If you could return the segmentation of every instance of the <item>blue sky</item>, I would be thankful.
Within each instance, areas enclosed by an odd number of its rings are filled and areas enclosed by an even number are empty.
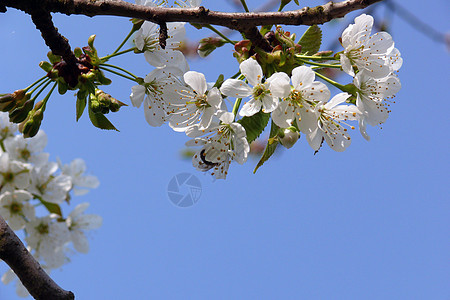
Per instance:
[[[448,84],[449,52],[444,46],[427,38],[393,15],[390,31],[405,61],[399,75],[403,85],[384,128],[370,128],[371,142],[366,141],[354,131],[352,145],[342,154],[325,147],[315,156],[303,137],[292,149],[281,152],[252,175],[257,159],[249,159],[245,165],[232,164],[226,180],[213,181],[210,176],[198,172],[179,154],[188,138],[183,134],[173,132],[168,126],[153,128],[146,124],[142,108],[124,107],[117,113],[107,115],[121,132],[102,131],[93,127],[86,116],[75,122],[75,98],[69,93],[63,96],[55,95],[49,103],[43,126],[49,140],[46,150],[66,163],[77,157],[85,159],[90,173],[99,177],[101,186],[87,195],[73,199],[74,204],[89,201],[91,205],[87,212],[99,214],[104,218],[103,227],[90,234],[91,253],[72,257],[73,261],[51,275],[62,287],[74,291],[78,299],[392,299],[446,299],[450,298],[449,185]],[[0,16],[1,63],[0,92],[9,92],[26,86],[42,75],[38,62],[45,59],[48,50],[27,15],[12,9]],[[101,54],[111,53],[131,27],[126,18],[101,17],[94,18],[54,15],[55,24],[74,46],[86,46],[88,35],[97,34],[96,44]],[[202,194],[197,204],[188,208],[177,208],[168,199],[167,186],[172,177],[183,172],[193,173],[202,183]],[[238,65],[231,55],[232,47],[224,47],[205,60],[190,61],[191,70],[205,73],[207,80],[214,81],[221,72],[227,77],[237,72]],[[408,1],[408,9],[420,15],[421,19],[443,32],[449,29],[448,13],[450,6],[446,1],[432,1],[442,9],[424,9],[423,1]],[[111,62],[124,66],[143,77],[152,70],[142,56],[129,55]],[[113,84],[105,90],[129,105],[130,83],[113,77]],[[321,27],[328,42],[336,38],[344,23]],[[0,299],[16,299],[14,287],[1,285]],[[230,6],[218,7],[221,2],[204,0],[207,8],[231,10]],[[210,35],[207,30],[197,31],[186,25],[194,39]],[[341,83],[349,83],[352,78],[342,75]],[[290,29],[300,35],[305,27]],[[249,8],[255,8],[257,1],[249,1]],[[345,21],[351,21],[358,13],[352,13]]]

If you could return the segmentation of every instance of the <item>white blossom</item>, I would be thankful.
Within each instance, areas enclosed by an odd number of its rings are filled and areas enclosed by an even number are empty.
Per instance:
[[[19,297],[24,298],[30,296],[27,289],[24,287],[22,283],[12,269],[10,269],[2,275],[1,279],[2,283],[6,285],[13,281],[15,281],[16,287],[16,293]]]
[[[250,96],[250,100],[244,104],[239,113],[242,116],[251,116],[260,111],[262,106],[262,112],[269,113],[276,109],[279,102],[278,98],[282,98],[288,95],[290,90],[289,79],[288,75],[282,72],[275,73],[262,84],[263,75],[261,66],[257,62],[255,59],[250,58],[240,63],[240,68],[241,72],[252,86],[251,88],[248,84],[241,80],[233,79],[228,79],[222,84],[220,91],[226,96],[238,98],[244,98]]]
[[[317,103],[313,112],[316,118],[309,118],[308,121],[302,120],[304,126],[307,130],[306,137],[310,146],[316,151],[318,151],[324,139],[332,149],[338,152],[344,151],[351,144],[351,140],[346,127],[353,129],[355,127],[345,123],[350,120],[357,120],[361,113],[355,105],[345,105],[343,104],[351,95],[347,93],[340,93],[335,96],[329,101],[325,103],[321,102]]]
[[[85,175],[86,169],[86,165],[83,159],[77,158],[72,161],[69,165],[62,165],[59,161],[58,164],[59,164],[63,175],[67,175],[71,178],[72,186],[75,195],[82,195],[86,194],[89,190],[81,188],[97,188],[99,185],[99,181],[97,177],[92,175]]]
[[[27,223],[26,228],[27,235],[25,239],[30,247],[35,250],[34,255],[38,259],[42,258],[46,263],[48,268],[58,268],[68,261],[65,251],[65,244],[70,241],[70,234],[65,222],[61,222],[57,221],[59,216],[55,215],[51,215],[40,218],[37,218]]]
[[[379,32],[371,36],[373,24],[373,17],[369,15],[363,14],[355,18],[355,24],[350,24],[344,31],[341,38],[341,42],[344,50],[340,57],[342,69],[351,76],[356,76],[352,65],[355,65],[360,72],[366,72],[370,76],[374,78],[383,78],[392,72],[397,70],[401,67],[402,61],[399,51],[394,47],[394,43],[390,34],[383,32]]]
[[[229,165],[233,159],[241,165],[247,160],[250,148],[246,138],[246,133],[244,127],[238,123],[234,122],[234,114],[227,112],[223,112],[220,117],[221,123],[217,123],[206,130],[199,130],[198,125],[190,127],[186,132],[187,135],[195,138],[186,143],[187,146],[203,146],[200,150],[195,153],[192,160],[194,167],[201,171],[208,171],[213,169],[212,175],[217,179],[225,179],[227,176]]]
[[[187,62],[184,56],[180,51],[176,50],[180,48],[181,42],[185,36],[184,22],[173,22],[167,23],[168,35],[165,49],[162,49],[159,43],[159,28],[157,24],[147,21],[145,21],[137,32],[134,41],[137,49],[143,53],[148,63],[153,66],[159,68],[163,68],[167,66],[176,66],[186,72],[189,68]]]
[[[400,90],[401,86],[400,81],[396,75],[390,74],[390,75],[380,79],[374,79],[365,73],[361,72],[355,76],[353,84],[358,88],[357,95],[356,105],[362,114],[359,123],[360,132],[365,139],[369,140],[370,138],[366,131],[367,124],[374,126],[384,123],[389,115],[389,110],[386,106],[386,99],[393,97]]]
[[[310,124],[309,120],[316,117],[313,112],[316,103],[320,102],[326,102],[330,96],[330,92],[325,84],[315,81],[315,73],[310,67],[300,66],[293,69],[291,79],[293,86],[293,88],[288,97],[283,100],[272,114],[272,119],[276,125],[282,128],[289,128],[295,120],[298,128],[304,133],[309,133],[309,129],[305,124]]]
[[[201,4],[202,0],[179,0],[174,2],[181,8],[190,8],[199,7]]]
[[[15,137],[9,138],[4,141],[5,148],[9,155],[10,159],[12,159],[37,166],[41,165],[47,161],[49,157],[49,153],[42,153],[42,152],[47,144],[47,136],[43,130],[39,130],[35,137],[25,139],[22,135],[16,135]]]
[[[66,219],[66,224],[69,230],[70,234],[70,238],[73,243],[75,249],[82,253],[87,253],[89,250],[89,244],[84,231],[95,229],[99,228],[102,224],[102,219],[100,216],[92,214],[83,214],[85,210],[89,207],[89,203],[83,203],[76,206]]]
[[[13,137],[15,132],[17,132],[18,128],[17,124],[13,123],[9,121],[9,114],[5,112],[0,112],[0,140],[3,140],[10,137]]]
[[[55,175],[55,173],[58,169],[57,163],[53,162],[47,162],[41,166],[33,168],[31,172],[31,184],[29,188],[29,191],[36,195],[40,197],[45,201],[57,204],[62,203],[67,197],[67,195],[70,190],[72,186],[71,177],[66,175]]]
[[[28,187],[30,183],[30,177],[29,170],[26,165],[18,161],[11,160],[8,153],[0,153],[0,173],[1,193],[8,191],[12,191],[16,189],[24,189]]]
[[[179,86],[179,79],[176,77],[182,75],[183,71],[174,67],[169,67],[162,69],[155,69],[145,77],[144,82],[140,85],[133,86],[130,98],[133,106],[140,107],[143,102],[144,104],[144,112],[146,120],[149,125],[156,127],[161,126],[168,118],[168,109],[165,99],[171,99],[179,96],[174,92],[172,95],[169,91],[174,90],[169,88],[165,89],[165,87],[169,87],[173,85]]]
[[[6,220],[13,231],[24,229],[27,221],[34,219],[35,215],[35,211],[34,206],[27,202],[33,198],[33,197],[30,193],[24,190],[16,190],[12,192],[5,192],[0,195],[0,215]]]
[[[226,109],[226,107],[219,90],[215,87],[207,91],[207,83],[204,75],[201,73],[190,71],[184,74],[184,81],[188,86],[177,85],[179,86],[168,86],[165,90],[171,89],[175,93],[179,93],[178,97],[166,98],[168,102],[168,108],[170,113],[169,124],[175,131],[186,131],[186,129],[198,122],[199,128],[201,130],[208,128],[210,126],[213,116],[220,110]],[[178,90],[173,90],[175,88]]]

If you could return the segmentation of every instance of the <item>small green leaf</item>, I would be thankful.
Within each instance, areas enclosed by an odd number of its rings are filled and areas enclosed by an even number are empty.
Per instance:
[[[316,25],[313,25],[308,28],[305,32],[301,38],[298,43],[302,46],[301,54],[306,55],[312,55],[318,52],[320,48],[322,40],[322,32],[320,28]]]
[[[219,89],[223,83],[224,81],[224,75],[222,74],[220,74],[213,87],[215,87]]]
[[[40,200],[41,202],[46,208],[50,213],[53,213],[58,215],[62,217],[62,212],[60,206],[58,204],[47,202],[43,200]]]
[[[85,91],[79,91],[77,92],[76,111],[76,121],[78,121],[82,115],[85,109],[87,101],[86,100],[86,96],[87,96]]]
[[[239,123],[245,128],[247,136],[247,140],[249,144],[257,138],[259,137],[259,136],[267,125],[268,121],[270,117],[270,114],[259,111],[259,112],[252,116],[248,117],[244,117],[240,120],[237,122]]]
[[[90,109],[90,105],[88,109],[89,113],[89,117],[93,125],[98,128],[106,130],[114,130],[118,131],[112,123],[101,113],[95,113]]]
[[[278,137],[278,133],[280,128],[272,121],[270,135],[264,152],[260,160],[256,166],[253,172],[254,173],[256,173],[257,169],[260,167],[272,156],[276,149],[279,143]]]

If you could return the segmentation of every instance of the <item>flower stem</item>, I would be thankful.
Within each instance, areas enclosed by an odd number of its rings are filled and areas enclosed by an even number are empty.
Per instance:
[[[336,64],[324,64],[313,62],[307,60],[299,59],[303,62],[307,64],[312,65],[318,66],[324,68],[339,68],[340,70],[341,66],[342,65]]]
[[[114,65],[102,63],[101,62],[100,66],[104,66],[114,68],[122,71],[123,72],[124,72],[136,79],[137,78],[138,78],[137,76],[130,72],[120,67]]]
[[[249,12],[249,10],[245,1],[246,0],[240,0],[241,3],[245,11],[245,12]]]
[[[43,103],[42,110],[45,110],[46,105],[52,93],[56,87],[57,86],[57,82],[55,82],[53,86],[49,92],[43,100]]]
[[[107,71],[116,75],[130,80],[136,82],[136,78],[138,77],[134,78],[130,77],[113,70],[110,69],[102,66],[99,66],[99,68],[105,71]]]
[[[51,82],[51,80],[48,80],[46,83],[45,81],[40,84],[30,93],[32,93],[43,84],[45,83],[45,84],[32,99],[34,102],[40,94],[44,91]],[[54,88],[54,86],[51,91],[52,93]],[[55,86],[57,83],[58,82],[55,82]]]
[[[209,29],[215,33],[219,36],[221,37],[227,42],[234,45],[236,42],[237,41],[232,41],[218,30],[211,25],[208,24],[208,25],[203,26]]]
[[[119,52],[119,51],[132,35],[135,32],[134,25],[131,30],[122,42],[118,47],[112,54],[115,54]]]
[[[315,72],[316,75],[322,79],[326,81],[336,87],[343,91],[347,91],[347,90],[344,85],[342,85],[336,82],[321,74],[317,72]]]
[[[318,60],[337,60],[332,56],[314,56],[300,55],[296,55],[296,57],[301,59]]]
[[[133,51],[137,48],[134,47],[132,48],[115,53],[105,56],[99,59],[103,62],[106,62],[107,61],[111,58],[119,55]]]
[[[45,75],[39,79],[26,88],[25,87],[25,91],[27,91],[35,85],[38,84],[38,83],[48,77],[46,76],[48,75]]]
[[[242,100],[242,98],[237,98],[234,104],[232,112],[236,118],[236,116],[238,111]]]

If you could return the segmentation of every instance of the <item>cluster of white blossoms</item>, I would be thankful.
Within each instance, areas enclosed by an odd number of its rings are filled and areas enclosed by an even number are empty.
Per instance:
[[[71,191],[75,195],[84,195],[89,189],[98,187],[100,181],[94,176],[85,174],[86,166],[82,159],[76,159],[67,165],[55,162],[49,161],[49,154],[43,151],[47,143],[47,136],[41,129],[35,137],[26,139],[20,134],[15,135],[18,129],[16,124],[9,122],[8,113],[0,113],[0,214],[14,231],[23,231],[27,247],[32,254],[41,264],[47,272],[60,267],[69,261],[68,255],[74,252],[71,247],[80,253],[86,253],[90,250],[85,232],[100,227],[103,219],[98,215],[84,214],[90,203],[82,203],[78,205],[64,218],[62,214],[61,204],[71,202]],[[16,278],[15,274],[10,270],[0,278],[6,284]],[[28,295],[19,280],[17,286],[17,293],[22,296]]]
[[[317,152],[324,141],[335,151],[344,151],[350,144],[351,140],[348,129],[356,129],[352,122],[358,123],[360,131],[364,138],[369,139],[366,129],[368,124],[374,126],[385,122],[389,112],[386,102],[398,92],[401,86],[395,72],[400,69],[402,62],[399,51],[395,48],[392,38],[387,32],[381,32],[371,35],[373,20],[371,16],[363,14],[355,19],[355,24],[349,25],[342,34],[341,41],[344,50],[340,53],[341,70],[354,77],[352,87],[332,97],[330,91],[325,83],[316,81],[316,70],[320,64],[314,63],[310,66],[302,65],[293,68],[289,74],[278,72],[265,76],[262,65],[252,56],[240,62],[240,77],[227,79],[221,85],[215,86],[208,84],[203,74],[189,70],[182,53],[175,49],[180,42],[184,32],[183,24],[179,23],[168,24],[169,37],[167,50],[160,50],[158,43],[158,31],[155,25],[148,24],[140,29],[135,39],[135,43],[140,50],[145,48],[145,57],[156,69],[144,78],[140,84],[132,88],[131,100],[134,106],[138,107],[145,101],[144,109],[147,122],[153,126],[160,126],[167,121],[172,129],[178,132],[184,132],[193,139],[185,145],[202,147],[193,155],[192,163],[198,170],[211,172],[217,179],[226,177],[230,163],[234,160],[242,165],[247,160],[249,148],[246,136],[246,129],[236,120],[238,112],[240,117],[251,117],[260,112],[270,115],[273,122],[284,133],[294,132],[303,133],[312,149]],[[232,113],[228,112],[224,98],[237,98]],[[239,104],[242,99],[248,99],[240,109]],[[186,0],[182,6],[191,6]],[[323,76],[318,74],[323,79],[332,83]],[[200,5],[194,1],[188,2]]]

